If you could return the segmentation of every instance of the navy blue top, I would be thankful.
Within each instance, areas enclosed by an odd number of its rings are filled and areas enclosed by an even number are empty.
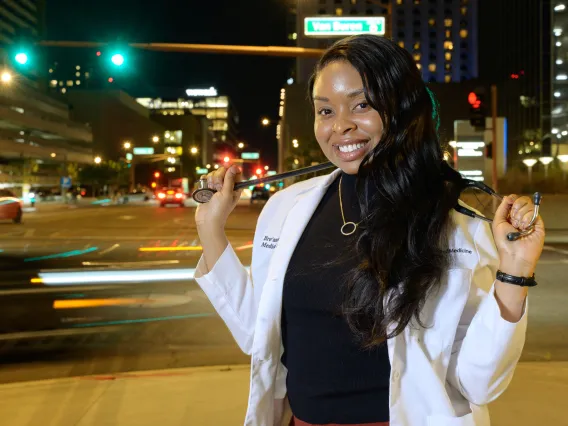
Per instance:
[[[287,381],[288,398],[294,415],[301,420],[313,424],[325,424],[330,423],[351,424],[389,421],[389,390],[390,364],[386,342],[370,350],[363,350],[354,337],[341,313],[341,305],[344,296],[345,274],[360,262],[354,251],[353,239],[359,231],[349,238],[340,233],[342,222],[338,193],[339,176],[329,187],[303,233],[291,258],[284,281],[282,319],[282,331],[284,350],[282,361],[288,370]],[[342,174],[342,195],[345,221],[360,222],[360,213],[355,194],[355,175]],[[325,265],[341,256],[343,250],[352,254],[340,264]]]

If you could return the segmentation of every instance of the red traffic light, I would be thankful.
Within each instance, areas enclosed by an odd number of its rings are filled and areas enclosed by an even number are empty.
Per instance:
[[[225,164],[226,163],[230,162],[230,158],[231,157],[225,156],[223,160],[224,160]]]
[[[113,83],[114,79],[111,77],[109,77],[108,80],[109,83]]]
[[[481,104],[481,102],[476,93],[474,92],[470,92],[468,96],[468,103],[475,109],[476,109],[480,108]]]
[[[154,177],[157,178],[159,178],[161,174],[159,174],[161,173],[157,171],[154,173]]]

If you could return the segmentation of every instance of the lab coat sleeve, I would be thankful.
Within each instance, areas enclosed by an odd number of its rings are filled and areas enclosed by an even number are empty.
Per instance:
[[[251,355],[255,325],[264,277],[259,271],[271,259],[259,251],[264,228],[270,223],[270,212],[279,205],[273,200],[279,197],[273,196],[265,206],[258,218],[253,241],[252,257],[250,269],[244,267],[230,243],[212,268],[208,271],[203,255],[200,259],[196,268],[194,278],[205,293],[219,315],[224,321],[242,351],[246,354]]]
[[[527,324],[528,299],[525,303],[523,315],[517,323],[512,323],[503,319],[494,293],[495,276],[499,263],[498,253],[496,249],[490,227],[487,223],[481,221],[474,236],[479,262],[473,273],[468,300],[459,323],[452,349],[447,378],[448,382],[462,393],[467,400],[476,405],[484,405],[494,400],[505,391],[511,380],[524,346]]]
[[[219,315],[224,321],[236,342],[242,351],[247,354],[251,353],[257,307],[255,303],[254,291],[250,274],[240,261],[232,246],[228,244],[222,255],[211,269],[207,271],[203,255],[199,260],[195,273],[195,280],[205,293]]]

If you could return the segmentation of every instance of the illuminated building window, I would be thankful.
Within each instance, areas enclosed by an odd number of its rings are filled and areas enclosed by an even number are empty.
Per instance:
[[[78,80],[74,83],[77,85],[80,85],[81,84],[80,80]]]
[[[53,73],[53,69],[49,69],[49,73]]]
[[[468,35],[468,31],[464,29],[460,30],[460,37],[463,38],[467,38]]]
[[[449,41],[445,41],[444,44],[444,49],[449,50],[453,50],[453,42]]]
[[[89,78],[90,75],[89,72],[85,72],[85,77],[88,78]]]
[[[420,63],[419,63],[417,64],[416,65],[419,70],[423,69],[422,68],[422,67]]]
[[[397,0],[397,4],[400,5],[402,4],[402,0]]]
[[[436,64],[432,63],[430,64],[429,64],[428,68],[430,72],[435,72],[436,70]]]
[[[401,48],[404,48],[404,41],[399,41],[398,44]]]
[[[78,64],[76,67],[76,70],[80,70],[81,68]]]
[[[80,77],[80,72],[76,72],[75,75],[76,77]]]
[[[67,82],[67,86],[72,87],[74,84],[72,80],[68,80]]]
[[[337,16],[342,16],[343,14],[343,9],[341,8],[336,8],[335,12]]]
[[[358,0],[351,0],[351,4],[354,5],[356,5],[357,1]]]
[[[430,18],[428,22],[430,26],[434,27],[435,25],[435,20],[434,18]]]
[[[445,19],[444,21],[444,25],[447,27],[451,27],[453,22],[452,19]]]
[[[450,39],[451,37],[451,32],[450,30],[446,30],[445,35],[447,39]]]
[[[414,60],[416,61],[420,61],[421,57],[422,56],[418,53],[414,55]]]
[[[414,49],[420,49],[420,42],[415,42],[414,45]]]
[[[467,16],[467,7],[462,7],[461,10],[461,14],[465,16],[466,14]]]
[[[50,86],[52,87],[56,87],[58,83],[58,81],[56,80],[51,80],[50,82]]]
[[[447,61],[451,61],[452,57],[452,54],[450,52],[446,52],[445,55],[445,60]]]
[[[451,64],[447,63],[446,65],[445,63],[445,70],[447,71],[451,70]]]
[[[451,81],[451,75],[445,75],[444,79],[446,83],[452,82]]]
[[[65,94],[67,90],[66,88],[62,88],[61,91],[61,93]]]
[[[61,80],[59,83],[59,86],[63,86],[64,84],[63,80],[62,82]]]

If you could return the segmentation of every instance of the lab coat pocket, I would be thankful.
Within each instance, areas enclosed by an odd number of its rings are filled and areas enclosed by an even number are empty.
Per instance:
[[[470,413],[461,417],[456,417],[436,415],[428,416],[427,419],[427,426],[476,426],[475,423],[473,413]]]

